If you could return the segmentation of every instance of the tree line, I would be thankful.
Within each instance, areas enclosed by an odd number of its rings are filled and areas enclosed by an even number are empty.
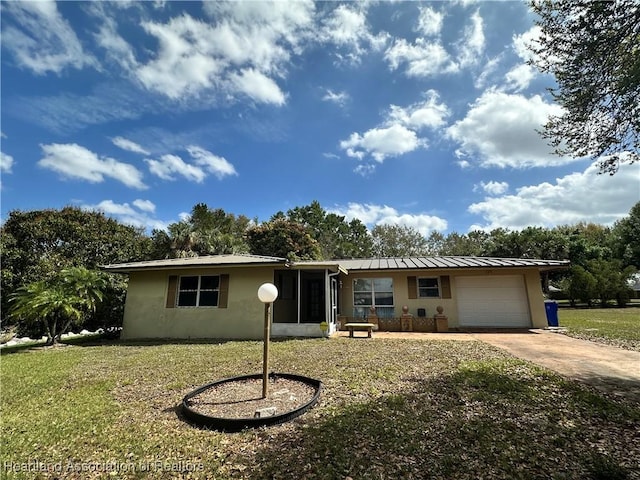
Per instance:
[[[121,323],[126,289],[126,277],[98,272],[100,265],[124,262],[222,254],[249,254],[273,256],[296,260],[316,260],[381,257],[434,256],[477,256],[571,260],[571,271],[554,273],[544,279],[544,290],[548,290],[549,282],[560,288],[572,302],[626,304],[630,295],[628,281],[640,267],[640,201],[633,207],[628,215],[610,227],[589,223],[581,223],[550,228],[530,227],[517,231],[500,228],[490,231],[472,231],[466,234],[433,232],[425,237],[415,228],[399,225],[377,225],[369,231],[361,221],[326,211],[316,200],[308,205],[278,212],[264,222],[212,208],[203,203],[195,205],[187,219],[170,224],[166,230],[154,230],[149,236],[143,229],[123,224],[98,212],[71,207],[33,211],[11,211],[0,231],[0,244],[2,251],[2,325],[18,322],[25,333],[41,334],[52,327],[25,313],[36,304],[25,304],[24,296],[38,297],[39,313],[49,312],[49,321],[58,325],[83,323],[87,328],[107,327]],[[99,285],[99,296],[92,291],[90,304],[73,306],[77,311],[64,316],[65,303],[50,305],[54,298],[64,298],[64,289],[57,290],[59,297],[49,295],[62,281],[81,291],[89,281]]]

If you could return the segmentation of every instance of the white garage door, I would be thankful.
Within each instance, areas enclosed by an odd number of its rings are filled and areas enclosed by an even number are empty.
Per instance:
[[[507,276],[488,276],[456,277],[455,282],[460,326],[477,327],[530,327],[531,325],[527,294],[525,288],[524,277],[520,275],[511,275]]]

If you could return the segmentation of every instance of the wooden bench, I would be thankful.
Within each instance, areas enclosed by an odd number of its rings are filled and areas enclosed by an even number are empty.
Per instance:
[[[349,337],[353,339],[355,330],[362,331],[367,331],[368,334],[367,337],[370,338],[372,337],[372,330],[375,324],[371,323],[347,323],[344,325],[349,331]]]

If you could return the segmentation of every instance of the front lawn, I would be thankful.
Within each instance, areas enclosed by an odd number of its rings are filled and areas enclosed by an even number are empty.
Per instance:
[[[620,308],[593,309],[580,308],[574,309],[562,307],[559,311],[559,325],[567,329],[566,333],[571,336],[584,339],[617,346],[631,350],[640,351],[640,307]]]
[[[3,354],[1,364],[2,478],[35,478],[37,469],[41,478],[174,478],[182,472],[186,478],[309,479],[411,479],[424,478],[489,479],[531,479],[640,478],[640,407],[627,400],[606,397],[591,388],[571,383],[554,374],[480,342],[393,340],[339,338],[279,341],[271,343],[272,370],[302,374],[324,381],[321,404],[289,424],[232,435],[197,429],[185,424],[176,414],[176,406],[189,390],[215,379],[261,371],[262,342],[237,342],[192,344],[68,346]]]

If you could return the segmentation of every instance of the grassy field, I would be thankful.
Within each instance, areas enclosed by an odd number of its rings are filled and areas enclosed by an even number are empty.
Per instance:
[[[512,357],[481,342],[339,339],[273,341],[271,357],[273,370],[301,374],[321,379],[325,385],[319,405],[293,422],[275,427],[231,434],[196,429],[180,420],[176,408],[183,396],[197,386],[220,378],[261,371],[262,342],[144,345],[123,344],[75,346],[27,350],[1,355],[1,446],[2,478],[180,478],[385,479],[389,478],[530,479],[640,478],[639,406],[566,381],[548,371]]]
[[[640,307],[631,308],[583,309],[560,308],[559,313],[559,325],[567,328],[568,335],[593,341],[615,345],[631,350],[640,351]]]

